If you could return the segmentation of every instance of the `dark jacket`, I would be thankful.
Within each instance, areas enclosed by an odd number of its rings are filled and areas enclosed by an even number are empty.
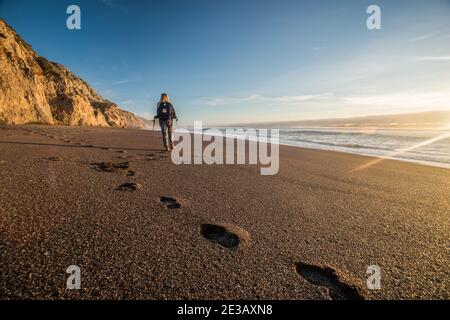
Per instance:
[[[177,119],[175,108],[173,106],[170,102],[162,102],[158,103],[157,111],[157,115],[153,118],[158,119],[161,121],[170,121],[173,119]]]

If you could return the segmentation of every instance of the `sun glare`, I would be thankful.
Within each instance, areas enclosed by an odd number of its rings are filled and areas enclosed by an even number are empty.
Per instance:
[[[387,159],[389,159],[410,151],[436,142],[450,137],[450,132],[446,132],[442,134],[430,139],[414,145],[410,147],[397,150],[394,151],[384,156],[375,159],[352,170],[353,172],[357,172],[366,169],[383,161]],[[449,123],[441,129],[447,130],[450,129],[450,123]]]

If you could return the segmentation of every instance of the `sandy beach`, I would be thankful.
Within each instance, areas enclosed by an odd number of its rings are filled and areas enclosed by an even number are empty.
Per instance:
[[[0,299],[319,299],[449,299],[450,170],[403,162],[387,160],[360,171],[353,171],[373,158],[336,152],[280,146],[280,172],[274,176],[261,176],[257,165],[174,165],[166,152],[162,151],[159,133],[141,130],[28,125],[0,127]],[[380,265],[382,272],[381,290],[368,290],[366,286],[368,265]],[[227,246],[207,238],[215,231],[214,226],[224,226],[239,239]],[[71,264],[81,267],[82,289],[66,290],[67,269]]]

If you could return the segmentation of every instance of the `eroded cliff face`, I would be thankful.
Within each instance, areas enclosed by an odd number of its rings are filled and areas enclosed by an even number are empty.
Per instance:
[[[121,109],[115,104],[103,98],[84,81],[62,65],[49,61],[35,53],[30,45],[25,42],[4,20],[0,19],[0,123],[13,124],[17,125],[31,123],[68,125],[73,126],[94,126],[132,128],[144,128],[144,123],[133,114]]]

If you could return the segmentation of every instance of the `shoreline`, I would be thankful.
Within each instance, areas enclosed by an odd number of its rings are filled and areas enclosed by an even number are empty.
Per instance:
[[[386,160],[403,162],[404,163],[410,163],[423,166],[444,169],[450,169],[450,164],[448,163],[435,162],[431,161],[401,158],[395,157],[376,155],[367,153],[350,151],[340,150],[336,150],[331,147],[330,148],[322,147],[317,147],[299,146],[286,142],[280,142],[279,145],[298,149],[315,150],[340,153],[365,157],[372,158],[375,160],[379,159],[383,161]],[[68,128],[89,129],[112,130],[130,130],[145,131],[160,134],[160,130],[153,130],[149,128],[140,128],[142,129],[134,128],[116,128],[94,127],[83,127],[73,126],[57,125],[35,124],[13,125],[4,124],[0,124],[0,129],[2,126],[6,128],[10,127],[12,128],[17,127],[38,126],[58,128]],[[234,138],[237,140],[246,140],[239,138]],[[196,133],[191,132],[192,136]],[[176,128],[179,129],[185,129],[187,128]],[[175,128],[174,133],[177,132]],[[187,130],[192,131],[188,129]]]
[[[355,151],[334,149],[333,147],[324,147],[316,146],[318,147],[308,146],[301,146],[297,145],[287,142],[279,142],[279,146],[285,146],[303,149],[318,150],[336,152],[355,155],[359,155],[369,157],[376,159],[389,160],[405,162],[423,165],[433,167],[446,169],[450,169],[450,163],[432,161],[413,159],[403,158],[392,156],[385,156]],[[151,132],[160,132],[157,130],[150,130],[145,128],[142,130],[147,130]],[[237,140],[245,140],[247,139],[235,138]],[[195,134],[189,129],[185,129],[191,131],[191,134]],[[224,136],[225,140],[228,137]],[[395,152],[394,150],[389,153]],[[310,143],[316,143],[311,141]],[[184,129],[186,128],[179,128]]]
[[[316,147],[300,146],[288,143],[289,142],[280,142],[279,145],[298,149],[315,150],[340,153],[352,155],[360,156],[376,159],[386,160],[397,161],[405,163],[410,163],[423,166],[444,169],[450,169],[450,164],[446,163],[437,162],[422,160],[410,159],[377,155],[360,152],[347,151],[343,150],[336,150],[332,148],[320,147]],[[57,125],[35,124],[16,125],[0,124],[0,129],[2,126],[6,128],[10,127],[12,128],[17,127],[38,126],[58,128],[68,128],[89,129],[112,130],[133,130],[150,132],[160,134],[160,130],[153,130],[149,128],[134,129],[132,128],[116,128],[94,127],[83,127],[73,126]],[[237,140],[244,140],[246,139],[234,138]],[[191,132],[192,136],[196,133]],[[176,128],[179,129],[185,129],[187,128]],[[177,132],[175,128],[174,133]],[[188,129],[187,130],[192,131]]]
[[[446,163],[435,162],[423,160],[410,159],[393,157],[385,156],[378,156],[376,155],[357,152],[346,151],[342,150],[337,150],[322,148],[316,147],[318,148],[303,146],[298,146],[286,143],[280,143],[280,145],[299,148],[304,149],[319,150],[335,152],[350,154],[355,155],[359,155],[379,159],[397,161],[411,163],[418,164],[431,167],[446,169],[450,169],[450,164]]]

